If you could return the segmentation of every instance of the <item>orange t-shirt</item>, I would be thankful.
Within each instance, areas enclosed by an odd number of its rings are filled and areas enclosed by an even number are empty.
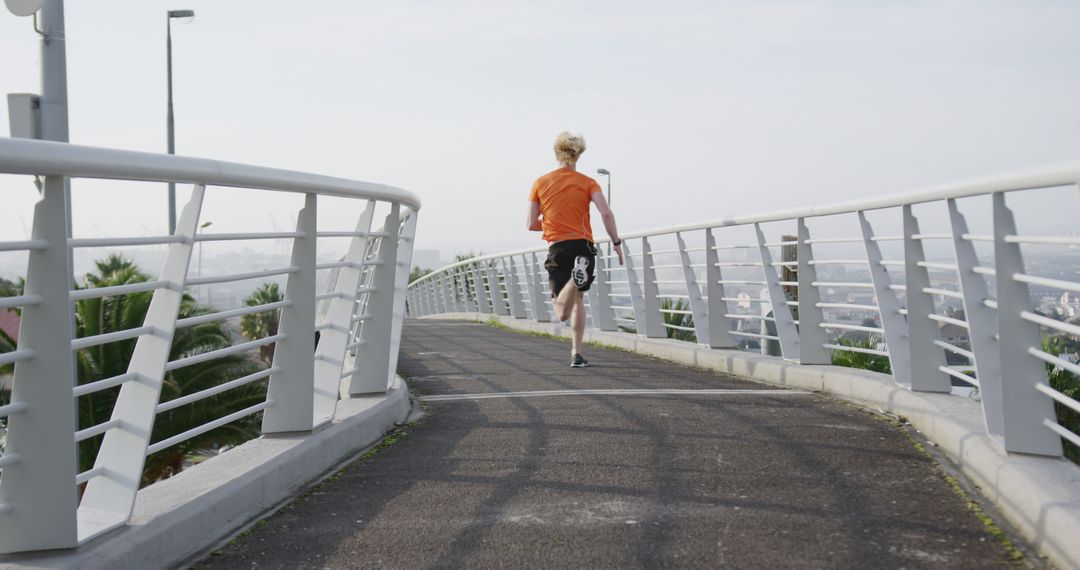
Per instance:
[[[599,184],[593,179],[574,170],[563,167],[548,173],[538,178],[532,187],[529,198],[533,202],[539,202],[542,215],[543,239],[550,242],[579,239],[593,240],[590,218],[590,206],[593,193],[601,191]]]

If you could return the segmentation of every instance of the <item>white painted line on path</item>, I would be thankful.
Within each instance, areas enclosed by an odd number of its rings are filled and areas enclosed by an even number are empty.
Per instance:
[[[433,395],[419,397],[423,401],[446,401],[533,397],[556,396],[607,395],[637,395],[652,396],[675,395],[768,395],[773,396],[796,395],[809,395],[813,392],[797,390],[766,390],[744,389],[583,389],[581,390],[560,390],[466,394]]]

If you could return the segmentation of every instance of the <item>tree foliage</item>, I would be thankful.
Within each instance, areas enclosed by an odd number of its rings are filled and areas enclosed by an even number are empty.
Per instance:
[[[280,309],[244,315],[240,321],[240,333],[250,340],[258,340],[278,333]],[[265,282],[244,300],[245,306],[252,307],[281,301],[283,297],[277,283]],[[269,366],[273,362],[274,344],[260,346],[259,357],[265,365]]]

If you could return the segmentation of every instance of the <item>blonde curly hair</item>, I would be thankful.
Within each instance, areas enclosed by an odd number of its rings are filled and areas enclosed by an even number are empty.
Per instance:
[[[554,145],[555,156],[559,163],[567,166],[576,163],[581,154],[586,150],[586,143],[584,138],[581,134],[575,135],[565,131],[557,136]]]

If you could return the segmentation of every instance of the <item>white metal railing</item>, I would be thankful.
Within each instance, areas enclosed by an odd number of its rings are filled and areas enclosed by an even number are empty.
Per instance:
[[[29,252],[23,295],[0,298],[0,310],[20,308],[21,318],[17,349],[0,354],[0,365],[15,363],[10,403],[0,406],[0,418],[7,421],[6,446],[0,458],[0,553],[74,547],[129,521],[147,456],[253,414],[262,413],[261,433],[308,432],[333,419],[340,393],[365,394],[385,392],[394,379],[419,202],[415,194],[388,186],[275,169],[184,157],[103,149],[49,142],[0,138],[0,174],[39,175],[45,178],[33,217],[32,239],[0,243],[0,252]],[[72,239],[68,231],[69,205],[64,194],[70,177],[193,184],[192,192],[172,236]],[[215,187],[233,187],[304,194],[295,232],[200,234],[199,218],[204,198]],[[152,245],[168,245],[167,255],[157,280],[106,287],[70,288],[73,248]],[[195,242],[291,239],[291,261],[282,267],[210,277],[188,277]],[[283,300],[177,319],[187,287],[268,278],[285,278]],[[211,350],[171,355],[175,331],[269,311],[278,312],[279,326],[266,337]],[[241,354],[275,346],[270,367],[183,396],[162,400],[163,386],[174,371]],[[73,307],[102,298],[135,294],[151,295],[142,326],[73,339]],[[155,419],[159,415],[262,381],[260,400],[164,437],[154,438]],[[72,354],[124,341],[134,346],[124,374],[80,383]],[[320,198],[325,196],[362,200],[365,206],[352,231],[321,231],[316,220]],[[82,426],[74,410],[105,390],[116,400],[107,417]],[[320,239],[348,239],[347,252],[338,263],[316,265]],[[77,466],[78,441],[100,442],[93,467],[79,474]],[[323,271],[329,290],[325,295],[317,292],[317,271]]]
[[[1072,359],[1043,351],[1043,337],[1061,334],[1080,341],[1080,326],[1036,313],[1029,286],[1059,293],[1080,291],[1080,256],[1052,258],[1060,268],[1055,276],[1036,275],[1026,269],[1020,245],[1077,247],[1080,237],[1020,234],[1009,201],[1044,192],[1075,191],[1080,177],[1080,162],[872,199],[662,228],[623,235],[626,264],[621,267],[600,240],[595,282],[586,296],[590,328],[608,331],[624,330],[648,337],[674,337],[721,349],[755,347],[803,365],[831,364],[835,355],[851,354],[886,362],[895,382],[914,391],[967,394],[980,398],[987,431],[1010,452],[1062,456],[1063,440],[1080,447],[1076,425],[1062,426],[1053,403],[1077,411],[1079,403],[1049,384],[1047,366],[1080,375],[1080,366]],[[456,263],[419,278],[409,285],[408,313],[415,317],[458,312],[478,312],[549,322],[544,300],[550,297],[542,264],[546,249],[537,248],[477,257]],[[960,202],[992,211],[991,218],[974,219],[990,233],[972,233]],[[1073,193],[1072,220],[1078,214]],[[954,390],[952,379],[968,390]]]

